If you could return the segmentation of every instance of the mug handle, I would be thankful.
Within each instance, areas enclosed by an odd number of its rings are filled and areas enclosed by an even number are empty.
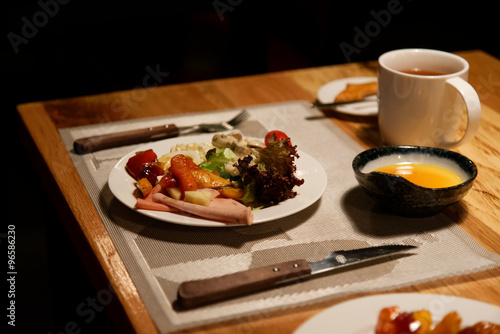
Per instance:
[[[457,90],[461,96],[465,104],[467,110],[467,114],[468,118],[467,127],[464,134],[461,139],[455,142],[451,143],[443,143],[447,145],[445,146],[451,147],[460,145],[464,144],[469,141],[474,137],[478,130],[480,124],[481,114],[481,105],[479,97],[477,93],[474,89],[468,82],[463,79],[459,77],[452,77],[454,78],[447,79],[446,82]]]

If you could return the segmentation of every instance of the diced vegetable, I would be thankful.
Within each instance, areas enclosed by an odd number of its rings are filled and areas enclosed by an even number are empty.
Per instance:
[[[397,328],[393,321],[400,314],[400,310],[398,306],[393,306],[389,307],[384,307],[379,313],[377,324],[375,330],[375,334],[392,334],[396,333]]]
[[[209,171],[201,169],[196,170],[191,171],[196,183],[199,188],[214,188],[225,187],[230,186],[232,182]]]
[[[245,191],[244,189],[234,188],[222,188],[218,190],[220,191],[219,192],[223,197],[230,198],[240,201],[243,197],[245,195]]]
[[[449,313],[436,325],[437,326],[433,329],[432,334],[440,334],[459,333],[461,325],[462,320],[458,313],[454,311]],[[493,333],[495,332],[490,332]]]
[[[433,322],[432,319],[431,313],[427,310],[423,309],[424,310],[419,310],[412,312],[412,315],[415,321],[416,321],[420,324],[419,329],[419,333],[427,333],[431,331],[431,327]],[[432,332],[434,334],[438,334],[433,332]]]
[[[141,192],[143,196],[144,197],[145,197],[150,193],[153,188],[152,184],[151,183],[147,178],[140,178],[137,183],[137,187]]]
[[[182,196],[182,192],[181,192],[180,188],[176,187],[172,187],[170,188],[166,188],[166,192],[167,192],[169,196],[175,199],[180,200]]]
[[[183,199],[186,191],[192,191],[197,190],[197,185],[194,177],[191,170],[200,169],[193,161],[180,154],[172,157],[171,162],[171,166],[169,170],[173,175],[177,178],[181,192],[181,198]]]
[[[199,190],[197,191],[186,191],[185,194],[184,201],[195,204],[197,204],[205,206],[209,206],[210,203],[212,198],[212,192],[210,191]]]

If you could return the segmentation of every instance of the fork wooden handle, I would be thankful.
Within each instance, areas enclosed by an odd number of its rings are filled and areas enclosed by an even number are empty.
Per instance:
[[[74,151],[79,154],[84,154],[110,148],[140,143],[179,136],[179,128],[174,124],[165,124],[167,125],[146,128],[113,133],[77,139],[74,143]]]

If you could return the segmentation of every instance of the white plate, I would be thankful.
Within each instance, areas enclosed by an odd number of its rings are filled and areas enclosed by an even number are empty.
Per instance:
[[[318,200],[322,195],[326,187],[327,181],[326,172],[319,162],[309,155],[301,151],[297,151],[300,157],[294,161],[297,167],[296,176],[305,181],[301,186],[297,188],[297,197],[289,199],[274,206],[260,210],[254,211],[254,224],[262,223],[288,216],[298,212],[308,207]],[[134,194],[136,181],[127,173],[125,166],[129,158],[135,154],[135,152],[149,149],[153,149],[158,156],[168,153],[171,147],[179,143],[197,143],[210,142],[214,134],[200,134],[202,135],[180,137],[154,142],[146,145],[131,152],[118,161],[111,171],[108,178],[108,184],[111,191],[117,199],[128,207],[135,210],[134,208],[136,201]],[[185,225],[195,226],[226,227],[235,226],[235,224],[226,224],[205,219],[176,213],[162,212],[146,210],[136,210],[142,214],[163,221]]]
[[[364,297],[341,303],[325,310],[308,320],[293,333],[297,334],[316,333],[314,334],[328,333],[357,334],[373,334],[374,332],[380,310],[385,307],[398,306],[402,312],[410,312],[425,309],[430,311],[436,325],[448,312],[457,311],[462,319],[462,327],[470,326],[480,321],[489,321],[495,323],[500,323],[500,307],[474,300],[451,296],[413,293],[399,293],[395,294],[386,294]]]
[[[338,94],[343,91],[348,83],[355,84],[360,84],[378,81],[376,77],[350,77],[332,81],[322,86],[319,90],[317,96],[319,102],[324,103],[332,103]],[[337,111],[349,114],[361,116],[374,116],[378,114],[378,104],[376,95],[372,95],[365,98],[367,101],[338,106],[334,107]]]

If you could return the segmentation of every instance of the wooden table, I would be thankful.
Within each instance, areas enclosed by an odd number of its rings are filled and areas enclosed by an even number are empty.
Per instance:
[[[377,62],[368,62],[329,66],[243,77],[165,86],[99,95],[24,104],[17,107],[25,128],[28,145],[32,146],[33,158],[41,172],[46,187],[75,246],[95,283],[97,290],[112,287],[118,297],[109,306],[115,324],[120,331],[128,329],[140,333],[155,333],[156,329],[101,220],[57,132],[59,128],[136,118],[222,109],[292,100],[315,100],[318,89],[328,81],[349,76],[376,76]],[[456,150],[474,160],[480,173],[472,189],[461,203],[446,211],[451,218],[488,250],[500,254],[500,60],[480,51],[469,51],[457,53],[470,62],[470,83],[475,87],[483,104],[483,111],[481,127],[475,139]],[[327,307],[358,296],[356,295],[311,306],[211,325],[186,331],[186,333],[235,333],[244,326],[248,333],[290,333],[306,320]],[[406,287],[394,291],[435,293],[468,297],[500,306],[500,268],[493,270]],[[331,120],[365,148],[381,145],[375,118],[350,117],[332,113]]]

